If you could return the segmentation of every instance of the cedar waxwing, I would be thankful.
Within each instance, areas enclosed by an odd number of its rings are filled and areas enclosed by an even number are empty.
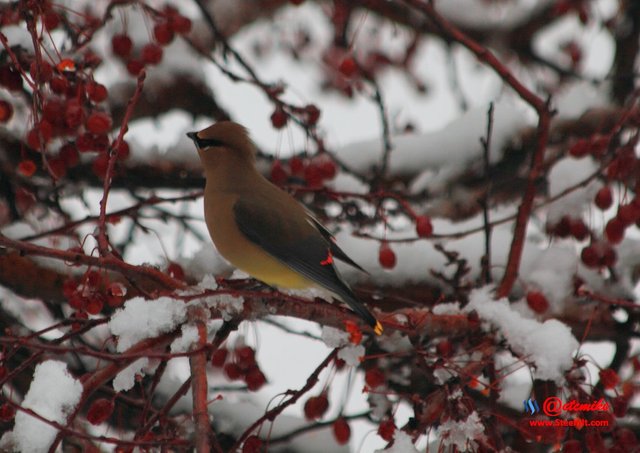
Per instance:
[[[330,232],[326,229],[290,195],[269,182],[255,168],[255,147],[244,127],[234,122],[222,121],[198,132],[186,133],[196,145],[205,173],[204,210],[207,227],[217,250],[233,265],[254,277],[272,286],[295,289],[313,286],[320,286],[332,292],[345,302],[380,335],[383,330],[382,326],[364,305],[360,302],[338,273],[333,262],[335,258],[363,270],[338,247]]]

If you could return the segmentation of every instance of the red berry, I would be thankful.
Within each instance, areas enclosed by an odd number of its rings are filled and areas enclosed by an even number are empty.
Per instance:
[[[449,357],[452,355],[453,351],[453,346],[451,342],[451,341],[445,339],[445,340],[440,341],[436,346],[436,350],[439,356],[444,357]]]
[[[260,389],[266,382],[266,378],[262,372],[258,367],[254,367],[248,371],[245,377],[245,381],[247,385],[248,390],[252,391],[256,391]]]
[[[393,440],[396,427],[393,419],[387,418],[380,423],[377,431],[379,436],[384,440],[388,442]]]
[[[428,216],[418,216],[416,219],[416,231],[418,236],[422,238],[426,238],[430,237],[433,233],[433,228],[431,220]]]
[[[255,435],[250,435],[245,441],[242,447],[242,453],[261,453],[263,450],[263,441],[259,437]]]
[[[113,282],[108,286],[106,294],[107,298],[107,303],[110,307],[114,308],[118,307],[122,305],[124,301],[124,297],[126,294],[126,288],[122,284],[117,282]]]
[[[603,369],[599,371],[600,382],[605,389],[610,389],[614,388],[619,384],[620,380],[619,376],[613,369],[607,368],[608,369]]]
[[[153,32],[156,40],[159,44],[164,45],[168,45],[172,41],[174,37],[174,33],[169,24],[165,22],[162,22],[155,25]]]
[[[114,54],[115,54],[123,59],[125,59],[129,57],[133,48],[133,43],[131,39],[128,35],[124,34],[113,35],[111,42]]]
[[[76,139],[75,145],[78,151],[82,153],[96,150],[95,149],[93,135],[87,132],[78,136]]]
[[[84,309],[86,305],[87,301],[86,300],[82,295],[77,292],[72,294],[68,297],[68,301],[71,308],[75,310],[82,311],[84,314]]]
[[[76,66],[75,61],[69,58],[65,58],[60,61],[56,66],[59,72],[73,72],[76,70]]]
[[[96,288],[102,284],[103,279],[101,273],[98,271],[93,270],[86,272],[84,276],[85,282],[92,288]]]
[[[100,294],[96,293],[91,296],[87,301],[85,309],[88,314],[95,315],[99,314],[102,310],[104,306],[104,297]]]
[[[539,291],[529,291],[526,296],[526,300],[529,307],[536,313],[541,314],[547,311],[549,307],[549,303],[547,299],[543,293]]]
[[[188,18],[182,15],[176,14],[170,18],[170,26],[173,31],[178,34],[186,34],[190,32],[192,27],[192,21]]]
[[[227,363],[224,367],[224,371],[229,380],[237,380],[241,378],[242,376],[242,371],[240,367],[236,364],[234,363]]]
[[[330,180],[336,177],[337,171],[337,166],[331,159],[325,159],[318,164],[323,179]]]
[[[163,51],[161,47],[154,43],[148,43],[142,48],[141,55],[142,60],[145,64],[150,65],[155,65],[159,64],[162,60],[163,55]]]
[[[580,241],[584,240],[588,237],[589,231],[587,227],[581,219],[571,219],[570,226],[570,232],[573,237]]]
[[[594,245],[590,245],[582,249],[581,254],[581,260],[585,266],[592,268],[598,267],[600,259],[600,255],[598,251]]]
[[[598,208],[602,210],[605,210],[612,206],[613,201],[612,190],[607,186],[603,186],[597,193],[595,197],[595,203]]]
[[[37,61],[33,61],[30,66],[30,74],[33,80],[37,83],[43,83],[47,82],[51,80],[53,75],[53,67],[47,62],[43,60],[39,65]]]
[[[395,267],[396,263],[396,255],[390,247],[388,243],[384,242],[380,245],[379,254],[379,262],[382,267],[386,269],[391,269]]]
[[[271,169],[271,173],[270,177],[272,182],[278,185],[283,185],[287,180],[288,176],[282,165],[282,163],[278,160],[273,162]]]
[[[583,157],[587,155],[591,152],[591,145],[588,140],[584,139],[579,139],[570,147],[569,152],[570,155],[577,158]]]
[[[67,79],[63,76],[54,76],[49,83],[51,90],[56,94],[66,94],[69,88],[69,83]]]
[[[28,132],[26,139],[27,145],[31,148],[35,150],[39,150],[44,145],[51,139],[53,132],[53,128],[50,123],[46,120],[42,120],[41,122]]]
[[[288,120],[288,116],[282,108],[278,106],[274,111],[270,117],[272,125],[275,129],[281,129],[286,125]]]
[[[606,151],[609,145],[609,137],[601,135],[596,135],[592,137],[590,145],[591,149],[591,153],[595,155],[600,155]]]
[[[13,114],[13,109],[12,105],[8,102],[4,100],[0,100],[0,122],[2,123],[6,123],[12,118]]]
[[[80,126],[83,122],[85,113],[83,108],[78,100],[72,99],[67,102],[65,109],[65,123],[69,128],[74,129]]]
[[[48,159],[47,163],[50,171],[55,180],[65,177],[67,168],[64,160],[58,157],[53,157]]]
[[[77,282],[73,279],[69,279],[65,280],[62,287],[63,295],[67,298],[71,297],[72,294],[76,291],[78,286]]]
[[[44,104],[42,112],[43,118],[50,122],[52,124],[58,126],[63,127],[65,123],[65,106],[63,102],[58,99],[53,98],[47,100]]]
[[[211,362],[212,366],[219,368],[223,366],[225,363],[226,359],[228,355],[228,350],[225,348],[219,348],[213,352],[211,358]]]
[[[92,101],[98,103],[103,101],[107,98],[108,94],[107,88],[103,85],[96,82],[90,82],[86,87],[87,94]]]
[[[26,177],[31,177],[35,172],[37,168],[35,162],[29,159],[25,159],[27,160],[22,160],[18,165],[17,170],[20,174]]]
[[[16,411],[14,407],[8,403],[5,403],[0,406],[0,421],[4,422],[8,422],[12,421],[15,415]]]
[[[86,125],[87,130],[95,134],[101,134],[106,133],[110,131],[112,126],[112,122],[111,118],[107,113],[101,112],[94,112],[87,118]]]
[[[47,10],[44,14],[42,18],[43,23],[46,29],[49,31],[53,30],[59,26],[60,20],[59,16],[55,12],[51,10]]]
[[[128,143],[124,140],[122,140],[117,148],[117,158],[120,160],[125,160],[129,157],[130,153],[130,148]]]
[[[319,109],[314,105],[311,104],[306,106],[304,110],[305,110],[306,120],[308,124],[312,126],[317,124],[318,121],[321,113]]]
[[[129,73],[130,74],[134,76],[138,76],[142,71],[144,68],[144,62],[141,60],[136,59],[132,59],[128,61],[126,66]]]
[[[292,157],[289,161],[289,167],[292,174],[297,175],[303,175],[304,173],[305,166],[304,162],[301,158],[297,157]]]
[[[626,227],[636,222],[640,216],[640,209],[633,203],[629,203],[631,204],[620,205],[616,216]]]
[[[374,389],[384,384],[385,382],[385,376],[383,372],[378,368],[371,368],[366,371],[365,376],[365,382],[370,388]]]
[[[621,242],[624,236],[625,229],[625,225],[619,218],[615,217],[608,221],[605,227],[605,233],[607,240],[611,243],[616,244]]]
[[[106,421],[110,417],[113,412],[114,408],[114,404],[112,400],[104,398],[101,398],[94,401],[87,412],[87,419],[90,423],[94,425],[98,425]]]
[[[571,218],[568,216],[563,216],[557,224],[553,227],[552,232],[557,236],[561,238],[568,238],[571,234]]]
[[[185,278],[185,274],[183,269],[178,263],[172,262],[168,266],[167,270],[168,274],[172,277],[179,280],[183,280],[183,282]]]
[[[343,59],[338,68],[341,74],[342,74],[346,77],[350,78],[354,76],[358,71],[358,67],[355,60],[352,56],[348,56]]]
[[[109,156],[105,153],[100,153],[95,159],[92,164],[92,171],[98,178],[103,179],[106,177],[108,168],[109,160]]]
[[[319,419],[325,414],[328,408],[328,400],[325,393],[317,396],[310,397],[306,402],[304,408],[305,417],[310,420]]]
[[[350,438],[351,432],[350,427],[346,420],[342,416],[333,423],[333,433],[336,440],[339,445],[344,445],[348,443]]]
[[[244,369],[248,369],[256,364],[255,353],[254,349],[248,346],[244,346],[235,350],[234,354],[235,354],[236,359],[239,366]]]
[[[308,186],[312,188],[317,188],[322,187],[323,180],[322,176],[322,172],[319,166],[314,163],[311,163],[305,167],[304,172],[304,178]]]

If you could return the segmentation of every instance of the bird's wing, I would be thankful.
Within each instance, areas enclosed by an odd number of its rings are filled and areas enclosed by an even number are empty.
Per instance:
[[[336,258],[354,267],[363,272],[369,273],[354,261],[338,246],[332,233],[323,225],[312,215],[308,212],[308,219],[312,222],[314,227],[318,230],[327,241],[329,245],[332,254]]]
[[[240,231],[251,241],[288,267],[341,297],[350,307],[372,326],[376,326],[377,321],[355,296],[350,288],[337,273],[332,261],[331,243],[315,227],[308,223],[305,217],[294,219],[287,216],[288,210],[270,198],[268,204],[258,193],[251,196],[240,196],[233,207],[235,221]]]

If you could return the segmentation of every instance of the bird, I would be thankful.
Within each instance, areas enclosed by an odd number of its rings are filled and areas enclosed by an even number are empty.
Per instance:
[[[232,121],[219,121],[204,129],[186,134],[195,144],[203,167],[206,180],[204,192],[204,211],[205,221],[212,240],[220,254],[234,266],[268,285],[279,288],[298,289],[312,287],[321,287],[329,291],[344,302],[379,335],[384,331],[382,325],[362,303],[337,271],[334,258],[360,270],[365,271],[339,247],[331,233],[302,205],[288,193],[274,185],[259,173],[255,166],[256,147],[244,126]]]

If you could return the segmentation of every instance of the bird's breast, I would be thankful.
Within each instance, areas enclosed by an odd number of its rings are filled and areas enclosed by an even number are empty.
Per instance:
[[[205,189],[204,211],[206,224],[215,246],[222,256],[235,266],[253,277],[273,286],[296,289],[315,286],[314,282],[306,278],[280,262],[250,240],[241,232],[236,224],[233,207],[238,198],[238,194],[230,193],[210,193]]]

